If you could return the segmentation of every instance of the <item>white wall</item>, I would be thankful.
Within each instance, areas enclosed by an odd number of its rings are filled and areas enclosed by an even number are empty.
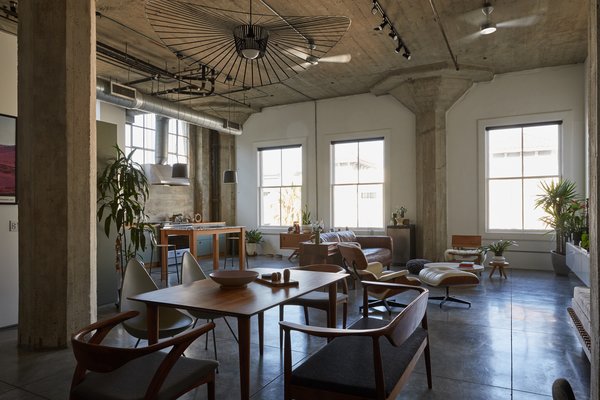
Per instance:
[[[18,320],[18,232],[8,232],[9,221],[18,221],[18,205],[0,205],[0,254],[2,254],[2,261],[0,265],[0,327],[17,324]],[[12,116],[17,116],[17,37],[3,32],[0,32],[0,71],[0,109],[0,113]]]
[[[413,114],[391,96],[376,97],[370,94],[352,96],[266,108],[262,112],[252,115],[244,125],[244,132],[237,140],[236,146],[238,175],[237,194],[237,223],[254,229],[258,226],[257,159],[257,147],[299,143],[303,145],[305,167],[302,204],[308,204],[313,216],[323,219],[328,228],[331,221],[331,211],[329,191],[329,143],[333,140],[371,136],[384,136],[386,143],[386,170],[385,205],[386,224],[391,216],[391,209],[403,205],[409,209],[407,218],[415,218],[416,201],[415,160],[415,122]],[[260,228],[265,234],[266,242],[262,247],[262,252],[267,254],[280,253],[278,233],[283,229]],[[318,144],[318,152],[315,147],[315,137]]]
[[[584,113],[585,91],[585,72],[583,64],[533,70],[496,76],[493,81],[474,85],[447,113],[447,164],[448,210],[448,234],[482,234],[485,240],[496,240],[502,238],[516,239],[520,246],[507,254],[512,265],[522,268],[551,269],[550,258],[548,252],[553,246],[553,240],[547,235],[511,235],[487,234],[484,230],[484,209],[481,194],[484,190],[480,182],[484,170],[482,159],[478,157],[482,143],[482,135],[478,128],[481,120],[493,120],[504,121],[517,119],[525,121],[545,115],[560,114],[566,117],[563,127],[563,175],[575,181],[581,194],[585,194],[585,117]]]

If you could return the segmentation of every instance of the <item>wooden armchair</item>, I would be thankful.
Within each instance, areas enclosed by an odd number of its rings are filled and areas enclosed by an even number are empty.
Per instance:
[[[349,243],[339,243],[338,248],[341,255],[344,268],[351,274],[363,283],[367,281],[390,282],[408,285],[420,285],[419,279],[408,276],[408,270],[394,271],[384,271],[383,265],[379,262],[368,262],[367,258],[360,247]],[[365,292],[375,299],[368,304],[369,307],[375,307],[383,305],[388,312],[392,312],[392,307],[404,307],[404,304],[397,303],[390,298],[398,294],[403,291],[389,288],[372,287],[368,289],[365,287]]]
[[[312,327],[286,322],[279,322],[285,331],[284,378],[286,400],[319,399],[341,400],[376,399],[395,399],[421,356],[424,352],[428,386],[432,388],[432,378],[426,313],[428,296],[428,289],[391,283],[363,282],[367,288],[381,288],[416,291],[416,296],[391,322],[368,317],[368,295],[365,289],[363,296],[363,317],[348,329]],[[322,348],[293,369],[291,338],[291,331],[302,332],[314,336],[332,339]]]
[[[71,341],[77,364],[73,377],[70,393],[70,400],[119,399],[175,399],[206,382],[209,399],[215,400],[215,371],[219,362],[212,360],[200,360],[181,356],[186,348],[198,337],[214,328],[214,323],[208,323],[167,340],[142,348],[126,348],[114,347],[100,344],[113,327],[138,315],[138,311],[129,311],[117,315],[109,319],[92,324],[73,335]],[[159,350],[172,347],[168,354]]]
[[[468,261],[472,261],[480,265],[482,264],[484,255],[480,248],[482,244],[482,239],[480,235],[452,235],[452,248],[446,250],[444,255],[445,261],[455,262]]]

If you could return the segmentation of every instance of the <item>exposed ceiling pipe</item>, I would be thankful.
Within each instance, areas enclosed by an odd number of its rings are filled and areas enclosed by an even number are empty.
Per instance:
[[[135,99],[112,95],[110,81],[102,78],[97,78],[96,97],[99,100],[129,109],[134,109],[167,117],[176,119],[223,133],[235,135],[242,135],[242,130],[240,125],[224,119],[215,117],[195,110],[178,103],[173,103],[166,100],[147,95],[138,91],[136,92]]]

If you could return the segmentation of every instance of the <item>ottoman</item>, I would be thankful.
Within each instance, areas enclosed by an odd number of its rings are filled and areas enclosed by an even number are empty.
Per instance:
[[[479,280],[478,276],[470,272],[460,270],[455,268],[444,266],[437,266],[435,267],[425,268],[419,272],[419,278],[421,282],[433,287],[444,287],[446,291],[445,296],[433,297],[429,297],[430,300],[441,300],[440,309],[445,302],[454,302],[466,304],[471,308],[471,303],[467,301],[450,296],[449,291],[450,287],[455,286],[471,286],[479,284]]]
[[[427,263],[431,263],[431,261],[426,259],[412,259],[408,261],[407,260],[406,267],[411,274],[413,274],[418,275]]]

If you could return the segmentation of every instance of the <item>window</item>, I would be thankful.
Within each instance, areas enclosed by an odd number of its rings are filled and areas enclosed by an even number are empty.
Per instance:
[[[169,119],[168,150],[168,164],[172,165],[176,163],[181,163],[188,164],[188,124],[182,121],[174,119]]]
[[[155,162],[155,114],[139,114],[134,117],[134,123],[125,125],[125,153],[128,154],[134,150],[133,161],[143,164]]]
[[[549,122],[545,123],[517,125],[500,127],[487,127],[485,133],[486,157],[487,231],[533,231],[546,230],[545,226],[539,219],[544,212],[534,206],[537,195],[542,193],[539,186],[541,181],[548,182],[559,179],[560,169],[560,130],[562,122]]]
[[[266,148],[258,148],[259,173],[259,192],[260,226],[292,226],[294,221],[299,221],[301,213],[302,162],[302,147],[298,145]]]
[[[364,228],[384,228],[383,197],[384,175],[384,138],[331,142],[332,160],[332,181],[333,227]]]

